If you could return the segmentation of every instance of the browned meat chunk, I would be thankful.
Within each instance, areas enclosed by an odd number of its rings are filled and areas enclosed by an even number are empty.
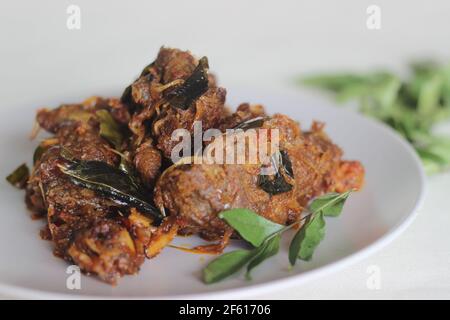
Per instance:
[[[140,266],[144,260],[144,256],[138,253],[134,242],[127,229],[115,221],[108,219],[97,220],[88,228],[82,230],[76,234],[73,242],[68,250],[68,253],[75,263],[84,270],[97,274],[103,280],[110,283],[115,283],[117,279],[125,274],[134,274],[138,272]]]
[[[117,279],[124,274],[133,274],[137,272],[144,259],[145,244],[150,240],[150,222],[142,218],[137,220],[140,215],[136,211],[127,218],[118,213],[122,209],[114,202],[97,194],[93,191],[74,184],[69,177],[61,172],[60,167],[66,165],[67,161],[61,154],[63,150],[78,160],[92,160],[104,162],[110,165],[117,165],[119,158],[108,143],[100,136],[97,122],[93,118],[71,119],[68,107],[64,106],[62,108],[39,113],[39,122],[46,125],[48,129],[55,130],[57,144],[46,151],[36,164],[28,185],[28,202],[37,210],[43,211],[42,205],[47,212],[48,229],[52,240],[55,244],[55,254],[78,264],[85,272],[97,274],[101,279],[111,283],[116,283]],[[86,109],[77,107],[70,107],[77,112]],[[138,224],[139,221],[146,221],[146,225]]]
[[[150,139],[140,145],[136,150],[134,158],[134,164],[136,169],[139,173],[142,181],[148,186],[153,185],[159,175],[160,171],[161,163],[161,155],[159,151],[152,145],[152,141]]]
[[[155,203],[172,215],[180,217],[180,233],[198,233],[208,239],[221,239],[231,228],[216,215],[222,211],[231,208],[248,208],[273,221],[282,224],[289,224],[299,219],[302,210],[312,198],[323,193],[337,190],[341,191],[361,187],[363,171],[362,166],[356,162],[352,163],[357,170],[347,171],[344,184],[334,180],[342,176],[339,172],[343,165],[341,159],[341,150],[328,139],[318,124],[314,125],[312,131],[307,133],[302,133],[298,125],[286,116],[276,115],[265,121],[262,128],[271,129],[279,129],[280,135],[280,149],[287,153],[291,163],[294,179],[284,174],[284,179],[292,185],[292,190],[277,194],[271,194],[261,188],[258,184],[258,177],[263,163],[249,164],[180,164],[166,170],[157,183],[155,194]]]
[[[105,217],[111,213],[114,205],[112,202],[97,196],[93,191],[76,186],[61,172],[58,166],[66,163],[60,154],[61,150],[59,147],[53,147],[45,153],[37,170],[33,175],[33,179],[38,180],[41,186],[44,200],[48,211],[47,214],[48,225],[55,245],[55,253],[60,256],[70,259],[66,251],[72,239],[74,233],[89,226],[96,219]]]
[[[191,107],[186,110],[170,107],[168,107],[160,113],[153,124],[153,134],[157,139],[157,148],[162,152],[164,156],[170,158],[172,149],[180,141],[172,140],[172,134],[175,129],[183,128],[188,130],[193,134],[193,126],[195,121],[200,121],[204,131],[210,128],[218,128],[224,112],[224,107],[226,92],[224,88],[210,88],[207,92],[198,99]]]
[[[226,92],[224,88],[217,87],[213,78],[205,74],[207,67],[206,59],[199,61],[188,52],[175,49],[162,48],[155,62],[145,68],[140,77],[125,91],[122,100],[131,105],[137,106],[129,125],[130,129],[135,135],[135,143],[138,147],[146,136],[152,136],[155,140],[155,145],[166,158],[170,158],[172,149],[177,142],[172,140],[172,132],[176,129],[183,128],[193,132],[194,121],[201,121],[203,130],[211,128],[218,128],[226,112],[224,107]],[[182,94],[187,95],[191,94],[187,90],[195,92],[195,97],[191,100],[175,103],[173,96]],[[206,85],[200,88],[201,81],[192,81],[190,77],[203,74],[194,80],[200,80],[204,77],[203,81]],[[146,129],[146,122],[152,130]],[[183,84],[195,84],[183,87]]]
[[[64,104],[57,108],[50,110],[44,108],[39,110],[36,116],[36,119],[40,127],[52,133],[56,133],[59,127],[69,122],[87,122],[95,117],[95,112],[102,109],[108,110],[114,119],[121,124],[127,125],[130,119],[130,116],[128,111],[128,107],[115,98],[105,99],[97,97],[92,97],[79,104]]]

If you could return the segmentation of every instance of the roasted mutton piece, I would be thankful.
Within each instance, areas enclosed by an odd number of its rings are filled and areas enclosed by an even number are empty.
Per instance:
[[[249,208],[268,219],[281,224],[289,224],[299,219],[303,210],[312,198],[327,192],[341,192],[352,189],[358,189],[362,186],[364,173],[363,166],[358,162],[341,160],[342,152],[324,133],[322,124],[314,123],[310,131],[302,132],[298,124],[286,116],[275,115],[264,120],[261,127],[270,130],[279,129],[279,154],[283,166],[274,171],[273,176],[261,175],[261,169],[268,164],[260,162],[252,164],[187,164],[181,161],[166,170],[157,182],[155,194],[155,203],[170,216],[176,216],[180,234],[198,234],[209,240],[220,240],[223,246],[232,234],[232,230],[217,214],[224,210],[234,208]]]
[[[129,128],[133,133],[136,148],[148,137],[153,138],[154,145],[161,151],[164,157],[170,158],[172,149],[178,142],[172,140],[172,134],[175,129],[183,128],[193,132],[193,125],[195,121],[201,121],[203,129],[218,128],[226,112],[224,107],[226,92],[224,88],[216,86],[214,78],[208,74],[208,62],[205,56],[199,60],[188,52],[175,49],[162,48],[155,61],[144,69],[140,77],[126,89],[122,97],[122,102],[128,104],[132,110],[132,118],[129,124]]]
[[[137,273],[144,260],[144,249],[149,240],[152,230],[151,219],[135,210],[126,208],[106,197],[102,197],[95,191],[76,184],[60,169],[71,164],[64,154],[68,154],[75,159],[85,161],[97,161],[112,166],[118,166],[120,158],[112,148],[111,144],[100,135],[100,125],[95,115],[98,110],[105,110],[109,103],[115,105],[116,100],[107,102],[100,99],[98,104],[65,105],[53,110],[40,110],[36,118],[41,126],[56,135],[47,141],[46,148],[35,159],[36,163],[27,187],[27,203],[34,212],[47,214],[49,237],[55,244],[55,254],[77,264],[84,272],[98,275],[103,280],[114,284],[121,275]],[[112,115],[112,108],[108,108],[108,112]]]

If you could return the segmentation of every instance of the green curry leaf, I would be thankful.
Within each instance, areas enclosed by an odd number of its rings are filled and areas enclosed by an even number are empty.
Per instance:
[[[315,198],[311,203],[309,207],[311,212],[317,212],[322,211],[325,216],[330,216],[335,217],[339,216],[342,211],[344,205],[346,200],[349,196],[349,192],[341,194],[337,193],[331,193]]]
[[[226,253],[215,259],[206,266],[203,271],[203,281],[207,284],[215,283],[235,273],[241,269],[251,260],[254,255],[254,251],[244,250],[237,250],[227,253]]]
[[[281,234],[276,234],[274,237],[270,238],[266,241],[260,246],[254,250],[254,256],[247,266],[247,271],[246,275],[247,279],[251,280],[251,271],[257,266],[267,259],[277,254],[278,253],[281,239]]]
[[[305,260],[310,260],[316,248],[323,239],[325,234],[325,223],[323,211],[318,213],[310,216],[304,226],[297,232],[292,241],[290,245],[289,252],[289,260],[291,265],[295,265],[298,258]]]
[[[259,215],[250,209],[233,209],[224,211],[218,215],[223,219],[232,227],[247,241],[256,247],[260,246],[267,237],[281,230],[284,226],[273,222]]]

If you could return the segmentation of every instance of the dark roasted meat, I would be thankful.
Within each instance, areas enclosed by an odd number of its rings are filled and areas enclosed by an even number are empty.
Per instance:
[[[280,141],[280,149],[287,153],[292,164],[294,178],[284,175],[285,180],[292,184],[292,190],[278,194],[271,194],[261,188],[258,183],[262,163],[248,164],[177,164],[165,171],[157,183],[155,195],[155,203],[172,215],[180,217],[180,233],[197,233],[208,239],[221,239],[231,228],[216,215],[222,211],[231,208],[248,208],[273,221],[282,224],[289,224],[297,220],[307,203],[314,197],[327,192],[361,188],[363,178],[363,169],[360,163],[341,161],[342,151],[331,142],[322,130],[322,126],[315,124],[310,132],[301,132],[297,123],[285,116],[275,115],[266,120],[261,128],[279,129]],[[345,182],[337,180],[345,176]]]
[[[160,152],[153,146],[151,139],[149,139],[143,143],[136,149],[134,157],[134,165],[142,180],[145,184],[149,186],[153,185],[160,173],[161,165],[162,160]]]
[[[136,274],[144,260],[144,256],[138,252],[135,243],[128,230],[118,222],[110,219],[97,219],[87,228],[82,229],[76,233],[69,249],[68,253],[74,262],[84,270],[98,275],[103,280],[110,283],[115,283],[119,277],[125,274]]]
[[[139,146],[147,135],[153,137],[156,146],[166,158],[170,158],[172,149],[177,142],[172,140],[172,134],[175,129],[183,128],[189,130],[192,134],[194,121],[201,121],[203,129],[218,128],[226,111],[224,107],[226,92],[224,88],[217,87],[212,76],[206,75],[204,90],[197,91],[198,87],[192,86],[186,89],[198,94],[194,99],[175,103],[174,94],[182,89],[183,84],[187,83],[201,62],[193,57],[189,52],[176,49],[161,48],[157,58],[152,64],[145,68],[141,75],[125,92],[122,100],[137,108],[129,124],[131,130],[135,135],[135,143]],[[206,61],[203,69],[207,70]],[[146,129],[146,122],[150,129]],[[201,81],[196,81],[195,85]]]
[[[75,159],[100,161],[113,165],[118,164],[119,158],[108,143],[99,134],[98,122],[92,117],[71,118],[71,115],[81,112],[92,114],[96,107],[88,108],[79,105],[63,106],[52,111],[39,111],[38,120],[42,126],[55,132],[56,144],[44,152],[36,164],[28,185],[28,202],[32,209],[41,212],[44,208],[47,212],[47,221],[51,239],[55,244],[55,254],[75,263],[85,272],[96,274],[102,279],[111,283],[115,283],[119,277],[125,274],[133,274],[137,272],[144,259],[144,246],[141,240],[148,241],[149,236],[145,239],[138,237],[138,228],[118,213],[122,209],[114,202],[97,194],[93,191],[76,185],[65,175],[60,171],[60,166],[67,164],[67,160],[62,156],[62,151],[69,152]],[[149,225],[142,228],[148,229]]]
[[[97,97],[92,97],[79,104],[65,104],[55,109],[50,110],[46,109],[40,109],[37,113],[36,120],[40,127],[52,133],[56,133],[60,126],[64,125],[68,122],[88,122],[90,119],[95,117],[95,112],[99,110],[108,110],[115,120],[122,124],[127,125],[130,119],[130,117],[127,106],[115,98],[105,99]]]

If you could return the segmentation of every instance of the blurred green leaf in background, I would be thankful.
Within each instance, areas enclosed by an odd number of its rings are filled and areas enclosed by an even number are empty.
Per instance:
[[[377,119],[392,127],[407,139],[417,151],[422,160],[426,170],[430,174],[443,171],[450,168],[450,137],[438,135],[433,132],[435,127],[439,123],[450,119],[450,65],[443,65],[430,61],[415,63],[410,66],[411,71],[409,77],[403,79],[393,73],[381,71],[364,74],[341,73],[335,74],[325,74],[315,75],[300,79],[301,84],[326,90],[334,94],[338,102],[342,103],[354,100],[358,101],[359,111],[366,115]]]

